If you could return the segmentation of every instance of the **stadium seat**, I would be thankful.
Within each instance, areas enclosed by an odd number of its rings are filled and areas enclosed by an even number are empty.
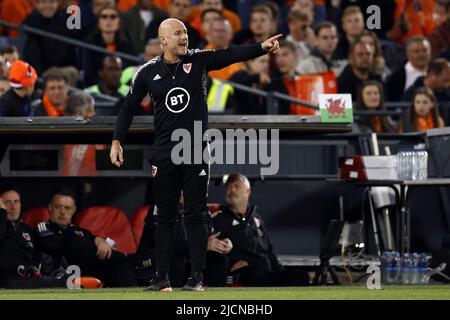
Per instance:
[[[134,236],[137,246],[139,246],[140,240],[141,239],[145,224],[145,219],[150,209],[151,211],[153,207],[153,205],[146,205],[136,210],[132,217],[131,218],[130,222],[134,235]]]
[[[135,253],[137,248],[132,229],[127,217],[123,211],[115,207],[101,206],[96,206],[94,207],[89,207],[81,211],[76,217],[75,224],[90,231],[93,235],[105,238],[109,237],[116,242],[116,249],[124,253]]]
[[[50,218],[50,213],[48,208],[36,208],[23,212],[22,217],[23,222],[33,229],[35,229],[38,223],[48,221]]]

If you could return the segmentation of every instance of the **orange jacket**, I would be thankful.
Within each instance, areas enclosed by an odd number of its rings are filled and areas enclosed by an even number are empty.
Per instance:
[[[407,33],[403,35],[403,39],[398,39],[401,43],[415,36],[429,36],[432,32],[435,26],[433,19],[433,7],[434,5],[432,0],[397,0],[397,5],[395,13],[395,18],[399,18],[403,14],[405,14],[409,23],[409,29]],[[414,3],[417,1],[418,5]]]
[[[33,0],[3,0],[1,4],[1,8],[0,19],[13,24],[20,25],[31,11],[34,9],[32,4]],[[18,37],[18,31],[14,29],[11,29],[0,27],[0,34],[6,34],[10,37]]]

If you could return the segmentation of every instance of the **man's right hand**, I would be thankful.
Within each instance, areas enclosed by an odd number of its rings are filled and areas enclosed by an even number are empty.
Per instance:
[[[0,200],[0,209],[2,209],[6,210],[6,207],[1,197]]]
[[[116,166],[117,167],[121,167],[123,164],[123,150],[122,148],[119,140],[113,140],[112,143],[110,153],[110,157],[112,164]]]
[[[220,234],[220,232],[217,233],[213,234],[208,238],[208,246],[207,250],[217,252],[221,254],[225,254],[229,252],[232,248],[231,241],[227,240],[221,240],[217,238]]]

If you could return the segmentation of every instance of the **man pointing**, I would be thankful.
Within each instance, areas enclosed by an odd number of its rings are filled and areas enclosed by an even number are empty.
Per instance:
[[[194,136],[194,122],[201,122],[202,133],[206,131],[208,126],[208,118],[206,100],[206,81],[208,71],[220,69],[237,62],[251,59],[269,53],[276,53],[279,48],[278,39],[283,35],[278,35],[258,44],[233,47],[223,50],[214,51],[188,50],[188,38],[186,26],[178,19],[166,19],[161,24],[158,31],[164,54],[149,61],[138,69],[117,119],[110,155],[112,163],[119,167],[123,164],[123,152],[121,144],[132,121],[134,112],[138,107],[145,95],[149,93],[155,106],[155,135],[153,147],[152,170],[155,203],[158,209],[156,236],[156,274],[146,290],[157,291],[172,291],[168,277],[169,263],[175,237],[175,223],[177,219],[177,209],[180,193],[183,189],[185,204],[185,218],[191,264],[191,275],[183,289],[195,291],[203,291],[202,276],[208,239],[207,216],[207,193],[209,177],[209,165],[203,160],[199,163],[194,163],[193,159],[199,156],[203,159],[204,144],[201,149],[202,156],[191,152],[190,161],[175,165],[171,158],[171,151],[177,142],[171,140],[172,132],[177,129],[185,129],[190,133],[191,141]],[[196,151],[195,142],[191,142],[191,151]]]

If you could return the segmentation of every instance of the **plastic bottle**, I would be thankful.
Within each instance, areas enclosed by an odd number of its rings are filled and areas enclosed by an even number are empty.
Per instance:
[[[419,167],[419,152],[416,150],[412,150],[411,163],[411,180],[416,180],[418,179]]]
[[[393,284],[397,284],[401,282],[401,278],[402,264],[401,257],[399,252],[393,252],[392,255],[392,282]]]
[[[390,263],[390,252],[386,251],[384,251],[381,256],[381,279],[382,283],[388,284],[389,282],[389,269],[391,268]]]
[[[405,152],[402,150],[400,150],[397,154],[395,160],[396,158],[397,177],[400,180],[404,180],[405,172]]]
[[[419,179],[424,180],[428,178],[428,153],[424,148],[421,152],[421,157],[420,174]]]
[[[403,256],[402,261],[401,280],[401,284],[410,284],[410,282],[411,276],[410,278],[411,270],[411,261],[410,254],[406,253]]]
[[[419,256],[419,262],[418,266],[419,270],[419,283],[422,284],[428,284],[428,281],[429,279],[427,275],[428,268],[429,264],[428,255],[425,253],[421,253]]]
[[[416,285],[420,283],[419,263],[419,254],[415,253],[411,255],[411,267],[410,280],[410,284]]]

